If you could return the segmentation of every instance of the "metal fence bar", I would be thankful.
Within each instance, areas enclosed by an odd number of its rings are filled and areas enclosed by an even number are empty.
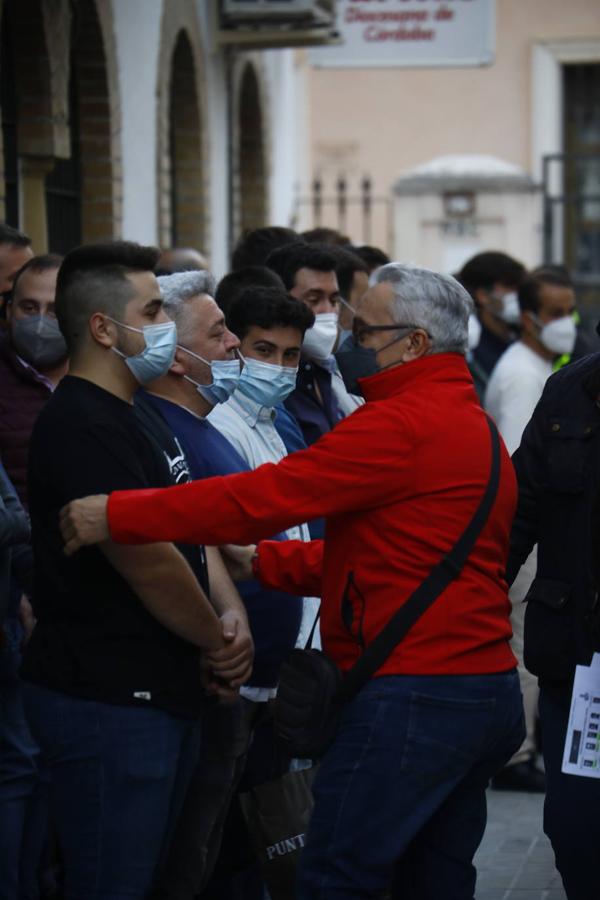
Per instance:
[[[363,236],[363,243],[367,244],[371,244],[372,214],[372,183],[369,176],[364,176],[361,183],[362,193]]]
[[[344,176],[340,176],[337,180],[336,186],[337,192],[337,206],[338,230],[343,233],[346,229],[347,203],[347,183]]]
[[[341,174],[332,182],[330,191],[326,192],[324,180],[321,176],[316,176],[310,184],[310,196],[297,196],[296,201],[296,208],[310,206],[312,215],[312,227],[320,227],[326,224],[326,209],[333,211],[333,218],[339,231],[345,233],[348,227],[350,210],[360,208],[360,219],[358,226],[354,218],[355,239],[369,245],[373,239],[374,219],[377,208],[384,210],[385,222],[383,226],[386,236],[387,249],[391,250],[393,245],[392,212],[392,196],[373,195],[373,185],[372,178],[366,174],[356,183],[356,189],[351,191],[347,176]]]

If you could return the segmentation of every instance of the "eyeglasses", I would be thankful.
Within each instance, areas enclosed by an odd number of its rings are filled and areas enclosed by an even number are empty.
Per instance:
[[[399,330],[409,331],[418,329],[423,330],[420,325],[412,324],[376,325],[370,325],[358,317],[354,317],[352,325],[352,333],[354,341],[359,345],[371,334],[381,332]],[[429,338],[431,336],[426,332]]]

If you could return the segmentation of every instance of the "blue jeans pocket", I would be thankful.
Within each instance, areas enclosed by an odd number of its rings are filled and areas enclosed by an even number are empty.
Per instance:
[[[433,696],[412,692],[410,696],[406,739],[400,769],[418,777],[439,779],[471,767],[485,743],[495,712],[496,702],[493,698],[474,700]]]

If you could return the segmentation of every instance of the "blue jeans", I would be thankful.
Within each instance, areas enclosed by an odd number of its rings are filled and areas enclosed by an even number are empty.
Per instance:
[[[508,673],[476,676],[388,676],[372,679],[346,708],[337,737],[324,757],[314,785],[315,806],[299,868],[298,900],[344,900],[351,898],[379,898],[393,883],[396,900],[473,900],[476,876],[472,860],[487,824],[485,790],[491,776],[503,766],[524,739],[524,722],[517,670]]]
[[[559,871],[569,900],[597,900],[599,892],[597,877],[598,856],[600,845],[600,820],[597,812],[600,802],[600,780],[571,774],[564,774],[561,770],[570,706],[570,695],[565,695],[561,702],[541,689],[539,706],[543,743],[543,751],[546,775],[546,794],[544,810],[544,830],[551,841]]]
[[[57,831],[66,871],[65,897],[69,900],[142,900],[149,892],[181,804],[199,752],[199,725],[195,722],[177,718],[155,708],[117,706],[81,699],[24,683],[25,709],[32,732],[41,748],[50,786],[50,807]]]
[[[25,717],[22,694],[22,683],[17,674],[20,663],[21,626],[15,618],[4,623],[6,645],[0,652],[0,900],[35,900],[38,896],[38,871],[48,830],[48,814],[47,787],[40,778],[39,767],[40,750],[32,737]]]

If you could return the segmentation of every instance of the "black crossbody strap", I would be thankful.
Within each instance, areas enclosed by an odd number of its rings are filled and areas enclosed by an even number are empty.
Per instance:
[[[434,568],[428,576],[415,590],[375,639],[367,647],[357,662],[344,676],[340,696],[344,700],[351,700],[381,666],[419,618],[446,588],[460,573],[488,518],[496,498],[500,479],[500,441],[496,426],[490,418],[486,416],[490,432],[492,452],[490,476],[486,489],[473,517],[463,533],[453,547]]]

